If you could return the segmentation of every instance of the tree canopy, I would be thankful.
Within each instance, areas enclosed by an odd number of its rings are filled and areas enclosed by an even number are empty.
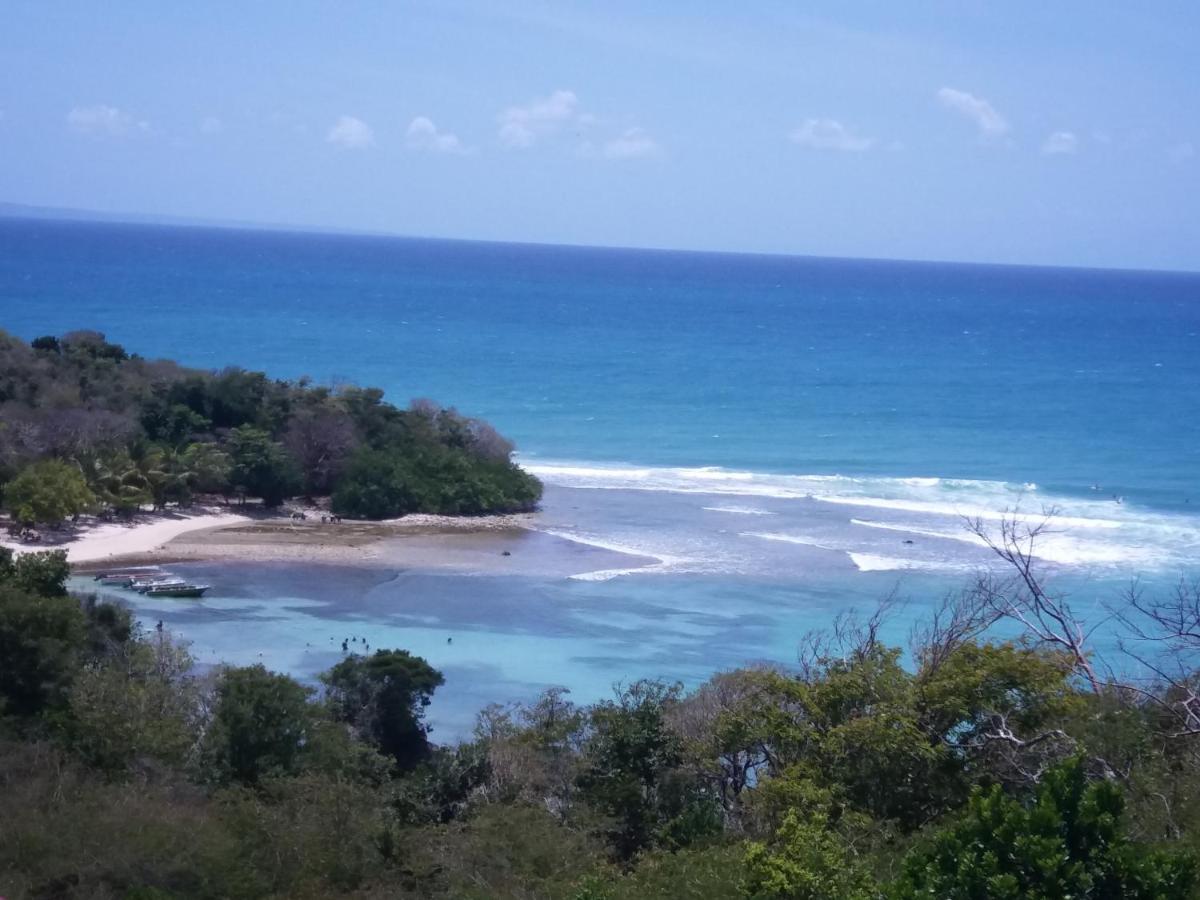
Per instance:
[[[0,331],[0,486],[4,507],[17,522],[54,524],[88,510],[129,514],[143,506],[187,505],[198,492],[257,499],[273,507],[296,495],[331,496],[337,514],[380,519],[415,512],[473,515],[534,509],[541,496],[541,484],[512,461],[513,445],[486,423],[422,399],[403,410],[387,402],[379,389],[346,387],[339,390],[271,379],[264,373],[231,368],[215,372],[188,369],[171,362],[146,360],[90,331],[42,337],[28,345]]]

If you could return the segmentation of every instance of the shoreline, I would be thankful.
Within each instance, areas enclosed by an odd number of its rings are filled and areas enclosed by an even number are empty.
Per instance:
[[[169,538],[161,541],[161,522],[144,522],[124,528],[121,552],[104,555],[97,552],[69,556],[75,574],[91,574],[111,568],[210,562],[287,563],[427,571],[431,573],[540,576],[578,578],[655,569],[664,561],[538,527],[535,513],[464,517],[416,514],[397,519],[377,521],[349,520],[322,523],[309,509],[307,520],[293,520],[286,515],[228,516],[201,513],[175,525]],[[67,546],[68,552],[90,538],[86,534]],[[24,550],[47,549],[25,545]]]
[[[42,529],[43,540],[31,543],[6,538],[0,540],[0,545],[18,554],[58,550],[66,550],[68,562],[75,568],[82,566],[100,566],[111,560],[156,553],[181,536],[199,530],[233,526],[254,520],[250,514],[229,512],[230,507],[196,506],[189,510],[152,513],[139,513],[126,521],[105,521],[90,516],[65,529]]]

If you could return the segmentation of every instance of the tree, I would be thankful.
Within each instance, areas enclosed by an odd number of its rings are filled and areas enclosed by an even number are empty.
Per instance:
[[[1039,521],[1033,522],[1015,512],[1001,520],[997,535],[980,519],[967,519],[966,528],[1015,573],[1006,579],[986,573],[978,577],[973,589],[980,602],[1000,616],[1010,619],[1022,626],[1031,637],[1044,644],[1056,647],[1069,654],[1079,675],[1085,679],[1093,692],[1102,692],[1104,684],[1088,646],[1089,629],[1073,610],[1067,595],[1051,588],[1039,569],[1035,551],[1041,538],[1050,533],[1055,510],[1048,510]]]
[[[54,336],[42,336],[32,340],[30,344],[33,349],[37,351],[42,351],[57,354],[61,352],[61,347],[59,339]]]
[[[195,436],[210,431],[212,426],[211,421],[185,404],[177,402],[171,404],[165,397],[158,396],[146,402],[141,411],[140,422],[148,438],[153,441],[161,441],[172,447],[181,447]]]
[[[759,900],[869,900],[876,896],[873,879],[853,856],[847,844],[829,826],[825,812],[790,810],[770,843],[752,843],[747,850],[745,862],[747,875],[744,886],[745,896]]]
[[[131,515],[153,499],[150,485],[143,470],[133,459],[127,449],[121,448],[108,453],[80,457],[80,466],[99,505],[125,515]]]
[[[284,444],[299,465],[303,475],[305,491],[311,496],[329,494],[351,455],[359,443],[353,421],[347,412],[328,403],[298,411],[293,415],[284,438]]]
[[[541,496],[541,482],[511,462],[479,459],[465,450],[448,448],[435,443],[410,450],[362,448],[354,454],[332,497],[333,511],[343,514],[375,519],[422,513],[465,515],[527,511],[533,509]]]
[[[65,726],[71,748],[95,768],[117,774],[148,758],[171,764],[182,764],[193,744],[200,705],[197,687],[190,675],[191,657],[161,629],[148,641],[138,641],[126,647],[126,652],[82,668],[69,691],[70,715]]]
[[[185,454],[169,448],[152,447],[141,455],[138,461],[138,467],[148,487],[155,508],[162,509],[169,503],[187,505],[191,500],[191,483],[194,475],[187,467]]]
[[[743,799],[749,787],[758,782],[768,762],[768,755],[760,739],[761,735],[751,724],[755,718],[754,712],[764,702],[763,679],[764,671],[743,669],[716,674],[671,709],[670,722],[672,729],[682,738],[686,763],[719,801],[723,811],[727,830],[738,833],[743,827]]]
[[[221,674],[216,693],[216,703],[212,721],[205,736],[202,757],[207,775],[217,782],[255,785],[267,776],[290,775],[300,772],[307,740],[313,726],[315,711],[308,702],[311,690],[287,676],[270,672],[260,665],[250,667],[226,668]]]
[[[243,425],[231,431],[228,444],[232,463],[230,474],[231,483],[242,493],[260,497],[264,505],[270,507],[278,506],[299,488],[299,475],[294,462],[281,445],[273,440],[267,432],[250,425]]]
[[[70,685],[79,666],[85,631],[84,615],[75,601],[67,596],[37,596],[9,583],[0,583],[0,712],[23,717],[32,717],[64,705]]]
[[[898,821],[910,829],[928,819],[930,801],[940,796],[949,749],[923,732],[915,704],[913,678],[900,666],[898,649],[885,647],[872,637],[841,654],[824,650],[804,665],[800,676],[790,677],[773,671],[761,674],[762,699],[743,713],[739,729],[758,735],[768,759],[770,778],[764,781],[765,808],[787,808],[795,794],[830,790],[844,807],[877,819]]]
[[[24,523],[41,523],[54,524],[85,511],[95,503],[95,498],[78,468],[60,460],[48,459],[29,465],[4,487],[5,506],[15,520]]]
[[[57,597],[66,595],[66,582],[70,574],[70,566],[67,560],[66,551],[62,550],[27,553],[17,556],[7,548],[0,548],[0,584],[8,583],[19,589],[37,596]]]
[[[230,456],[215,443],[193,443],[186,448],[181,463],[190,474],[192,488],[198,492],[224,494],[229,490],[232,462]]]
[[[618,690],[616,698],[593,706],[590,723],[592,732],[586,746],[584,766],[578,780],[583,797],[608,818],[607,837],[618,859],[626,862],[660,838],[671,820],[684,813],[695,794],[687,790],[690,781],[680,769],[683,759],[681,739],[667,726],[667,709],[678,701],[682,686],[649,681],[640,681]]]
[[[429,756],[428,729],[422,720],[435,690],[445,682],[443,676],[423,659],[402,650],[380,650],[370,657],[348,656],[321,677],[328,689],[328,698],[335,717],[351,725],[359,734],[386,755],[392,757],[401,771],[410,770]]]
[[[1030,803],[1006,795],[999,786],[975,790],[965,816],[907,854],[903,874],[890,893],[895,900],[937,897],[947,900],[970,900],[986,897],[990,900],[1056,900],[1074,897],[1119,898],[1126,900],[1186,900],[1197,882],[1197,862],[1182,852],[1140,847],[1129,842],[1122,827],[1124,804],[1121,790],[1109,780],[1088,783],[1081,759],[1073,759],[1049,771]]]

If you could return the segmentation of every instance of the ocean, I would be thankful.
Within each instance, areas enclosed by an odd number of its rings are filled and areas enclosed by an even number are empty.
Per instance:
[[[640,571],[608,570],[542,577],[286,566],[194,566],[214,584],[213,597],[194,607],[143,606],[191,639],[202,661],[263,662],[308,677],[337,658],[344,637],[422,652],[448,676],[429,713],[442,738],[463,735],[484,702],[527,699],[547,684],[566,684],[582,702],[603,695],[615,681],[653,675],[695,683],[716,670],[754,661],[789,662],[803,633],[895,590],[907,600],[888,633],[897,643],[940,596],[963,585],[989,556],[964,530],[964,516],[995,524],[1006,511],[1058,513],[1040,552],[1044,564],[1095,622],[1135,576],[1147,590],[1165,590],[1200,564],[1200,274],[1035,268],[584,248],[13,219],[0,221],[0,327],[24,338],[89,327],[141,354],[208,368],[237,365],[284,377],[378,385],[396,402],[426,396],[489,420],[517,443],[521,460],[548,484],[539,529],[568,540],[652,556],[658,562]]]

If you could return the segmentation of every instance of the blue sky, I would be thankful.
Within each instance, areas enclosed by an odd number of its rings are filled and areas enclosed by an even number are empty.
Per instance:
[[[0,201],[466,238],[812,254],[1187,269],[1200,269],[1200,8],[1195,2],[925,2],[733,3],[329,2],[10,2],[0,7]]]

